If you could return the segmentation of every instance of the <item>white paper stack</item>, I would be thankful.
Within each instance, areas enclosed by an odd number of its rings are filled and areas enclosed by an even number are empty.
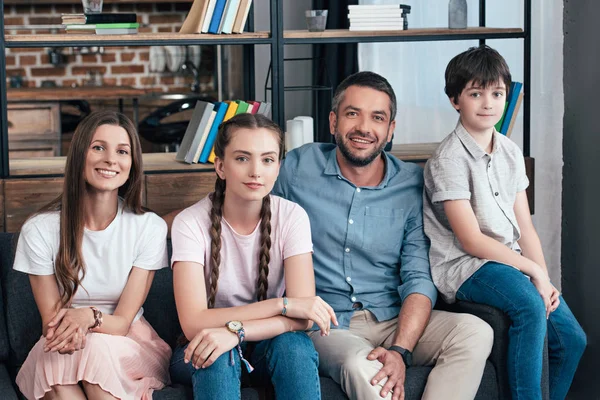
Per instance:
[[[350,23],[349,31],[370,31],[393,30],[403,30],[404,22],[402,15],[402,10],[399,4],[389,4],[385,5],[349,5],[348,8],[349,11],[348,16]]]

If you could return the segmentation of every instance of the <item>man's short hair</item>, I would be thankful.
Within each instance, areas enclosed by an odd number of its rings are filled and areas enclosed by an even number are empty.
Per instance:
[[[445,92],[450,99],[455,103],[467,84],[471,81],[476,85],[486,88],[490,85],[503,82],[508,90],[511,84],[511,76],[509,68],[504,58],[494,49],[486,45],[482,45],[477,47],[471,47],[466,51],[457,55],[448,63],[445,73]]]
[[[354,86],[367,87],[387,94],[390,100],[390,122],[395,119],[397,108],[396,96],[392,87],[386,79],[380,75],[369,71],[363,71],[351,75],[347,77],[338,85],[332,101],[332,110],[337,116],[339,106],[343,100],[347,87]]]

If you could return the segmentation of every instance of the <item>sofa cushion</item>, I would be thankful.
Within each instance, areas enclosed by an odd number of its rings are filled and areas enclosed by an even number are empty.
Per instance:
[[[13,235],[9,233],[0,233],[0,282],[3,282],[0,286],[0,310],[4,310],[4,304],[6,300],[5,293],[2,286],[4,286],[5,280],[4,278],[5,274],[4,272],[6,268],[12,268],[13,239]],[[7,360],[9,355],[9,343],[7,327],[4,312],[0,312],[0,362],[3,362]]]
[[[17,400],[17,395],[13,386],[12,380],[10,377],[6,367],[4,363],[0,363],[0,392],[2,400]]]
[[[162,339],[174,348],[178,337],[181,333],[174,297],[173,287],[172,270],[169,268],[165,268],[156,271],[153,282],[144,305],[144,316],[157,332]]]

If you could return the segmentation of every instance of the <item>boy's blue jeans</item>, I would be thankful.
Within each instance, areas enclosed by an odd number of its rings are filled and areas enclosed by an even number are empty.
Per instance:
[[[270,382],[274,385],[276,399],[312,400],[321,398],[320,382],[318,372],[318,355],[309,337],[303,332],[287,332],[270,339],[256,342],[249,360],[255,370],[250,375],[252,383],[263,386]],[[173,382],[192,385],[194,399],[220,399],[226,400],[241,399],[241,359],[234,348],[234,365],[231,365],[229,351],[220,356],[213,365],[205,369],[195,369],[191,363],[184,363],[184,351],[187,346],[178,346],[174,351],[171,360],[170,371]],[[246,343],[242,343],[243,349]]]
[[[550,400],[563,400],[567,394],[580,359],[586,346],[586,336],[561,295],[559,306],[546,321],[545,305],[539,293],[526,275],[511,266],[494,262],[489,262],[484,265],[462,284],[455,298],[497,307],[507,313],[512,322],[509,329],[508,374],[513,399],[541,399],[541,389],[540,385],[542,372],[543,346],[546,334],[548,334],[549,377]]]

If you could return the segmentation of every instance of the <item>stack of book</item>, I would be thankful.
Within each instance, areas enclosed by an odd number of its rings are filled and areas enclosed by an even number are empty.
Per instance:
[[[222,122],[226,121],[235,115],[244,113],[261,114],[271,118],[271,103],[266,102],[236,100],[213,103],[198,100],[176,156],[176,160],[190,164],[195,163],[204,163],[209,162],[214,163],[215,156],[213,148],[219,126]]]
[[[207,33],[218,34],[223,33],[227,34],[236,33],[243,33],[248,16],[252,0],[194,0],[189,13],[182,26],[180,33]]]
[[[62,14],[62,23],[65,27],[68,33],[77,32],[103,34],[137,34],[139,26],[136,13],[104,13],[84,14],[80,14]]]
[[[400,4],[393,4],[391,5],[349,5],[348,8],[349,11],[348,16],[350,23],[349,31],[371,31],[394,30],[404,30],[404,19],[402,15],[403,11]]]
[[[523,96],[522,89],[524,85],[520,82],[512,82],[508,92],[503,115],[499,122],[495,126],[496,131],[508,137],[510,137],[514,125],[519,111]]]

